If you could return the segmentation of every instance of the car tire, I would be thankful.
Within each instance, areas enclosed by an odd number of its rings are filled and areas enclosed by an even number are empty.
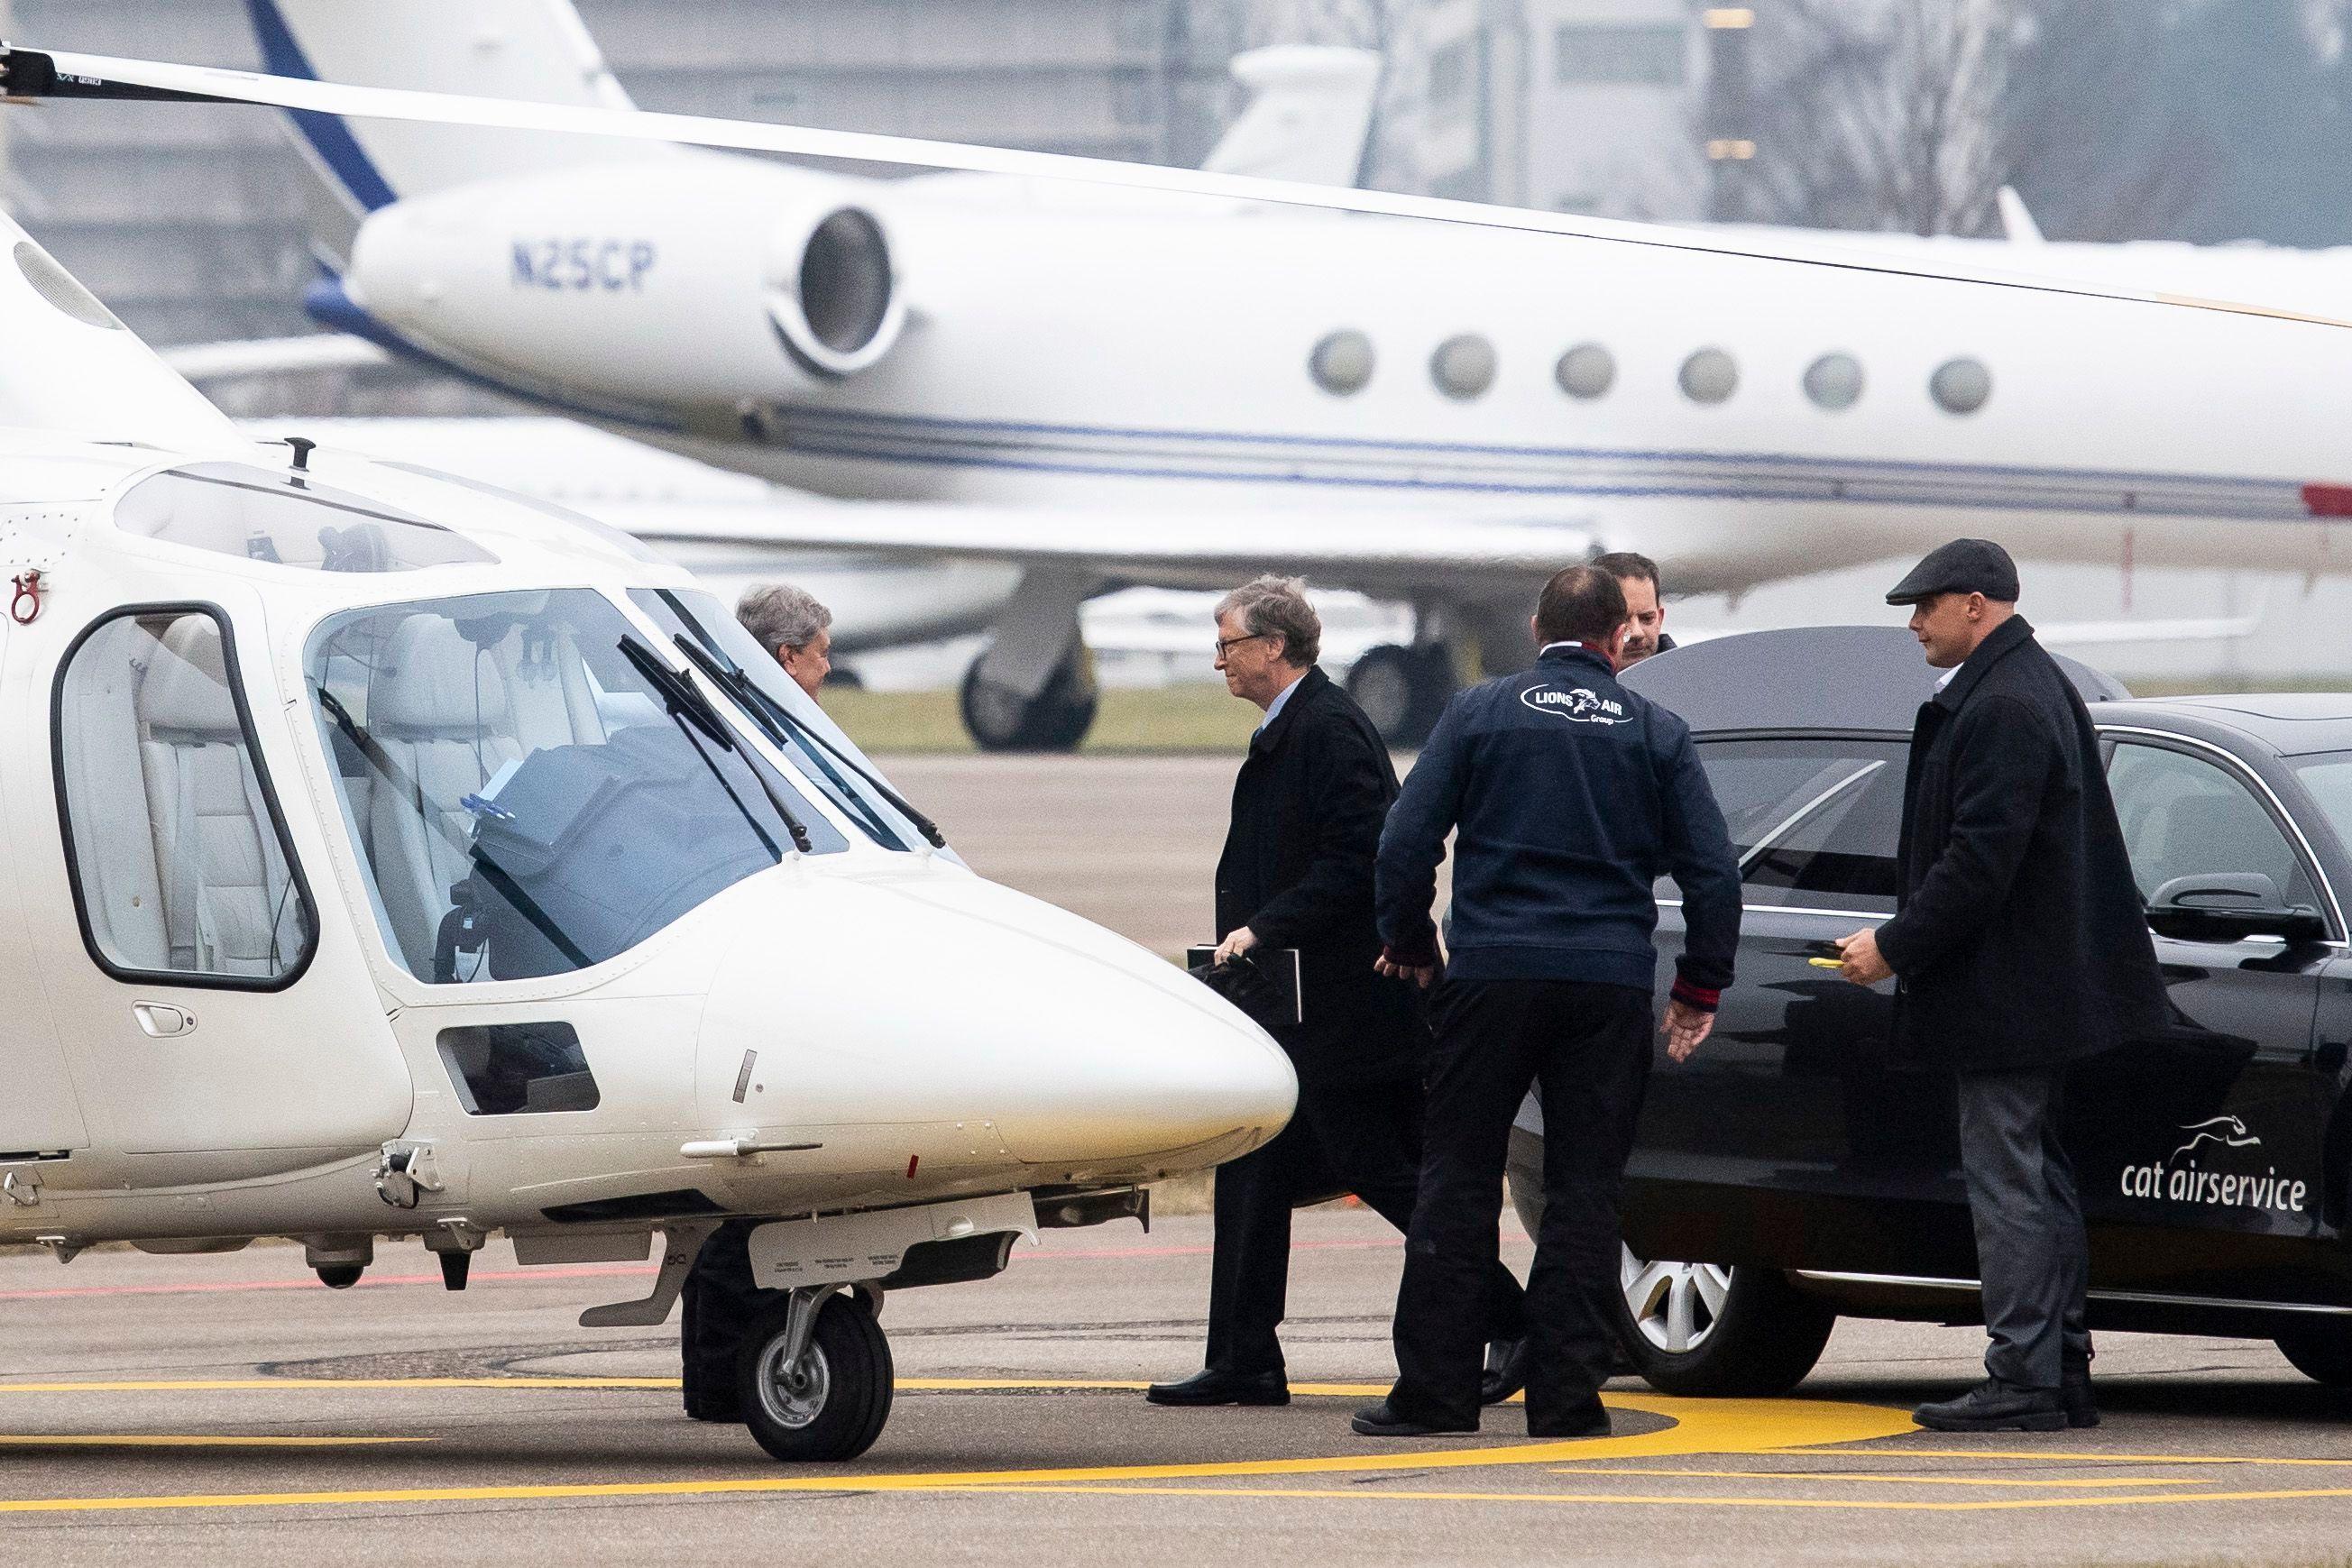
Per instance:
[[[772,1458],[788,1462],[840,1462],[859,1457],[877,1440],[888,1416],[894,1396],[894,1364],[886,1336],[861,1295],[846,1292],[825,1301],[800,1365],[789,1371],[781,1365],[790,1301],[781,1298],[756,1318],[737,1355],[737,1383],[740,1416],[760,1446]]]
[[[2292,1365],[2313,1380],[2331,1387],[2352,1387],[2352,1334],[2335,1328],[2314,1327],[2300,1329],[2276,1337],[2274,1343]]]
[[[1796,1291],[1779,1270],[1677,1262],[1650,1263],[1621,1246],[1620,1290],[1613,1294],[1612,1325],[1622,1354],[1643,1379],[1661,1391],[1679,1396],[1768,1397],[1784,1393],[1800,1384],[1817,1363],[1837,1319],[1833,1310]],[[1507,1190],[1528,1234],[1539,1235],[1544,1204],[1540,1183],[1541,1139],[1526,1129],[1514,1128]]]
[[[1834,1311],[1796,1291],[1779,1270],[1643,1260],[1623,1249],[1619,1291],[1613,1297],[1620,1339],[1643,1378],[1662,1392],[1680,1396],[1767,1397],[1787,1393],[1803,1380],[1816,1364],[1837,1322]]]

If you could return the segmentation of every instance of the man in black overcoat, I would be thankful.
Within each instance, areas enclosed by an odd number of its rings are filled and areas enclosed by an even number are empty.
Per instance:
[[[1298,950],[1303,1023],[1273,1031],[1298,1071],[1300,1096],[1289,1126],[1263,1147],[1220,1167],[1215,1176],[1213,1260],[1204,1371],[1178,1382],[1152,1385],[1146,1397],[1167,1406],[1286,1405],[1289,1392],[1277,1331],[1285,1312],[1293,1205],[1351,1191],[1401,1230],[1408,1225],[1417,1195],[1425,1027],[1413,987],[1373,972],[1381,947],[1372,921],[1373,864],[1384,818],[1399,787],[1384,742],[1357,704],[1317,666],[1321,624],[1297,580],[1265,576],[1226,596],[1218,608],[1217,665],[1232,692],[1266,711],[1235,780],[1229,834],[1216,871],[1218,961],[1257,948]],[[1483,1301],[1464,1307],[1484,1315],[1493,1354],[1483,1394],[1491,1402],[1518,1390],[1524,1316],[1518,1283],[1496,1260]]]
[[[2074,1173],[2056,1130],[2069,1063],[2164,1030],[2168,1009],[2149,932],[2103,768],[2096,736],[2080,695],[2016,611],[2018,573],[1999,544],[1962,538],[1932,551],[1886,598],[1914,607],[1910,623],[1931,665],[1951,671],[1916,718],[1906,779],[1897,915],[1842,942],[1843,975],[1860,984],[1897,979],[1894,1051],[1898,1065],[1956,1072],[1960,1139],[1989,1335],[1987,1381],[1963,1396],[1919,1407],[1920,1423],[1942,1430],[2046,1430],[2097,1425],[2084,1313],[2088,1255]]]

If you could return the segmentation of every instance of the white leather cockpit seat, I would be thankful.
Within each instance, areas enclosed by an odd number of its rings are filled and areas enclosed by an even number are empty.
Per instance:
[[[453,906],[449,888],[469,874],[473,818],[461,802],[523,753],[514,735],[508,682],[499,659],[463,638],[454,622],[421,612],[400,623],[372,678],[367,706],[369,729],[399,775],[377,780],[371,800],[370,839],[379,894],[412,974],[430,977],[435,943],[443,918]]]
[[[173,622],[152,655],[136,697],[141,759],[154,842],[170,970],[207,974],[266,977],[281,972],[302,946],[301,913],[228,686],[219,629],[207,616],[188,613]]]

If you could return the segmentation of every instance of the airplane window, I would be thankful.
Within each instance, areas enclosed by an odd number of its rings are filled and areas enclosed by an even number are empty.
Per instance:
[[[1951,360],[1937,368],[1930,378],[1929,388],[1934,401],[1948,412],[1961,415],[1978,411],[1988,402],[1992,385],[1989,369],[1979,360],[1964,357]]]
[[[1431,374],[1439,390],[1450,398],[1465,401],[1478,397],[1490,388],[1497,369],[1497,358],[1494,347],[1486,339],[1474,334],[1462,334],[1448,339],[1433,351],[1430,363]]]
[[[722,670],[741,670],[749,690],[740,695],[756,708],[751,716],[782,749],[796,769],[877,844],[893,851],[909,851],[927,839],[937,840],[876,767],[808,695],[798,686],[716,597],[704,591],[631,590],[633,602],[673,634],[686,633],[717,659]]]
[[[1580,400],[1597,399],[1606,393],[1613,382],[1615,372],[1614,360],[1609,350],[1600,344],[1589,342],[1573,347],[1560,357],[1555,370],[1556,381],[1566,393]]]
[[[315,482],[299,473],[273,471],[243,463],[214,462],[184,465],[143,480],[125,493],[115,508],[115,526],[126,532],[189,547],[278,565],[326,571],[393,572],[450,564],[494,562],[494,555],[448,528]]]
[[[1336,395],[1349,395],[1363,389],[1370,381],[1375,364],[1374,349],[1369,337],[1360,330],[1345,329],[1330,333],[1318,342],[1310,355],[1310,371],[1319,387]]]
[[[1857,402],[1864,388],[1864,371],[1858,360],[1849,353],[1834,352],[1819,357],[1806,371],[1801,382],[1807,396],[1816,405],[1830,411],[1843,411]]]
[[[1738,375],[1736,361],[1722,349],[1710,347],[1697,350],[1686,359],[1680,370],[1678,379],[1683,393],[1693,402],[1703,404],[1716,404],[1727,401],[1737,389]]]
[[[1896,855],[1900,827],[1905,747],[1900,743],[1833,738],[1702,742],[1698,752],[1738,853],[1747,903],[1761,905],[1796,904],[1861,911],[1891,911],[1897,888]]]
[[[612,602],[587,590],[481,594],[353,611],[327,619],[310,637],[304,664],[322,739],[335,761],[346,829],[359,850],[388,949],[415,977],[440,985],[529,978],[581,969],[628,950],[734,883],[776,864],[804,837],[809,853],[840,852],[848,842],[788,779],[754,758],[723,714],[697,703],[698,691]]]
[[[86,943],[101,966],[120,977],[250,989],[276,989],[297,979],[312,949],[317,920],[257,749],[226,624],[212,611],[127,612],[102,622],[78,640],[58,686],[56,716],[58,786],[68,829],[69,869]]]

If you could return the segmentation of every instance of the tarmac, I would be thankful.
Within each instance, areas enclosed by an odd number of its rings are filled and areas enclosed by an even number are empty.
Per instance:
[[[1353,1437],[1347,1416],[1385,1391],[1400,1239],[1370,1212],[1335,1206],[1300,1215],[1286,1334],[1294,1404],[1279,1410],[1163,1411],[1142,1403],[1140,1385],[1199,1365],[1211,1228],[1197,1214],[1046,1234],[995,1281],[900,1292],[885,1308],[899,1393],[880,1442],[855,1464],[793,1469],[768,1461],[740,1428],[687,1421],[677,1407],[676,1328],[582,1330],[580,1309],[643,1293],[649,1263],[518,1269],[502,1240],[478,1259],[470,1290],[452,1296],[420,1247],[387,1246],[358,1288],[327,1291],[289,1245],[202,1259],[98,1250],[62,1270],[42,1254],[0,1253],[0,1563],[623,1563],[751,1560],[910,1563],[2339,1563],[2352,1562],[2352,1397],[2311,1384],[2265,1343],[2110,1334],[2097,1364],[2107,1422],[2093,1431],[1957,1437],[1916,1430],[1906,1410],[1974,1381],[1980,1330],[1847,1321],[1793,1397],[1748,1401],[1672,1399],[1626,1379],[1608,1389],[1617,1429],[1606,1439],[1529,1442],[1517,1409],[1493,1410],[1478,1437],[1381,1442]],[[1171,950],[1202,936],[1233,758],[940,759],[888,765],[978,867]],[[1506,1258],[1524,1271],[1528,1247],[1506,1218]]]

